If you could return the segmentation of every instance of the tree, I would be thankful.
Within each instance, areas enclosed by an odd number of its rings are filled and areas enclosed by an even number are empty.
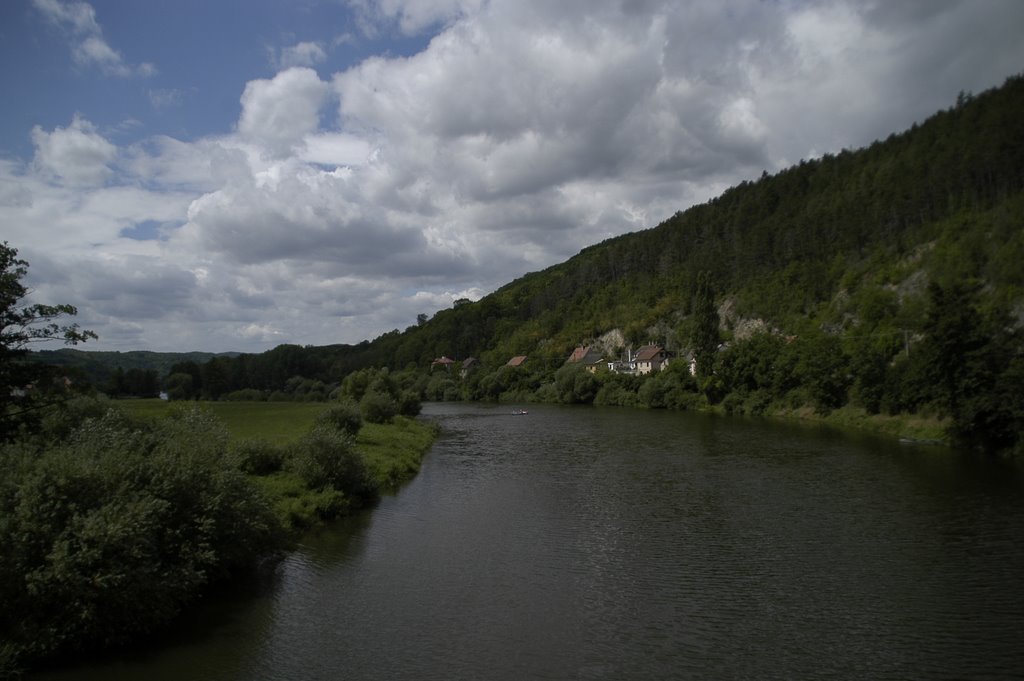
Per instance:
[[[94,332],[80,329],[78,324],[61,324],[61,317],[77,315],[77,309],[70,305],[27,304],[25,300],[32,292],[22,281],[28,270],[28,262],[17,257],[18,251],[5,241],[0,246],[0,441],[10,440],[22,424],[32,421],[41,407],[56,401],[53,371],[44,365],[26,360],[30,343],[58,340],[71,345],[97,338]]]
[[[817,333],[800,340],[800,358],[795,368],[798,376],[806,387],[819,413],[826,413],[847,403],[847,393],[851,380],[849,374],[849,360],[842,348],[840,339],[836,336]]]
[[[710,273],[702,270],[698,275],[696,292],[694,296],[693,309],[695,325],[691,338],[691,342],[697,362],[697,374],[699,378],[705,378],[713,374],[717,350],[720,342],[719,329],[720,320],[715,303],[715,291],[711,283]]]
[[[979,286],[959,283],[945,287],[933,282],[929,288],[930,307],[925,327],[926,339],[922,352],[926,353],[925,375],[936,388],[942,403],[952,418],[950,433],[957,442],[992,451],[1010,448],[1019,442],[1024,412],[1020,407],[1020,391],[1024,384],[1024,354],[1020,332],[1016,330],[1007,311],[996,309],[986,316],[979,311]]]

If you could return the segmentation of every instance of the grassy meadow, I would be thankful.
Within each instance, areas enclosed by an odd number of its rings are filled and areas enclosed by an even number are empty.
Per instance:
[[[328,408],[326,404],[315,402],[224,402],[211,401],[194,403],[213,414],[224,423],[234,441],[257,439],[281,445],[294,441],[309,431],[316,415]],[[119,405],[132,415],[145,418],[159,418],[166,415],[174,406],[184,404],[156,399],[120,400]]]
[[[329,408],[330,404],[313,402],[171,402],[154,399],[120,401],[119,405],[130,415],[145,419],[160,419],[177,407],[195,405],[212,414],[223,423],[235,447],[255,442],[266,443],[280,452],[281,459],[287,459],[287,450],[309,433],[318,414]],[[411,418],[396,416],[389,424],[377,424],[364,421],[356,437],[355,446],[373,480],[382,492],[392,491],[417,473],[423,456],[428,452],[436,436],[436,427]],[[309,488],[295,472],[285,467],[265,474],[250,475],[251,480],[269,497],[276,511],[286,525],[295,528],[310,527],[321,519],[343,513],[353,500],[333,490],[314,490]]]

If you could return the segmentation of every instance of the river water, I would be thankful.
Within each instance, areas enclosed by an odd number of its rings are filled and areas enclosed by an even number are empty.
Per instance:
[[[96,679],[182,680],[277,679],[1011,679],[1024,675],[1024,472],[1019,464],[807,426],[670,412],[530,405],[528,415],[514,415],[508,406],[426,404],[423,417],[439,421],[444,431],[415,479],[371,510],[314,535],[285,560],[272,584],[239,591],[203,609],[161,646],[87,668],[45,675],[54,681]]]

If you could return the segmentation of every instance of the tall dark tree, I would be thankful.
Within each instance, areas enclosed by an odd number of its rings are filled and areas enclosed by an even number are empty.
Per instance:
[[[937,388],[942,402],[951,415],[955,416],[959,410],[961,401],[970,389],[981,377],[975,375],[981,368],[974,360],[986,344],[981,314],[977,309],[977,289],[963,283],[958,283],[945,287],[932,283],[929,288],[930,307],[924,331],[927,335],[928,342],[926,346],[928,374],[932,384]]]
[[[693,315],[695,324],[691,337],[691,343],[697,364],[697,377],[704,378],[710,376],[714,373],[714,366],[717,352],[720,341],[719,326],[720,320],[715,303],[715,291],[712,285],[710,271],[700,271],[697,280],[697,286],[693,302]]]
[[[39,409],[59,399],[63,386],[55,385],[56,377],[48,366],[26,361],[29,345],[35,342],[58,340],[68,344],[74,344],[98,337],[91,331],[80,329],[78,324],[61,324],[61,318],[77,314],[76,308],[70,305],[26,304],[25,299],[32,293],[23,282],[30,263],[17,257],[18,251],[5,241],[0,246],[0,442],[12,438],[21,425],[34,419]]]
[[[1024,387],[1024,351],[1020,332],[1016,330],[1008,314],[998,309],[984,316],[978,308],[978,287],[959,282],[945,287],[934,283],[929,287],[930,308],[926,325],[927,341],[925,348],[928,374],[952,420],[950,431],[955,440],[993,451],[1012,447],[1020,440],[1024,411],[1020,404],[1020,392]]]

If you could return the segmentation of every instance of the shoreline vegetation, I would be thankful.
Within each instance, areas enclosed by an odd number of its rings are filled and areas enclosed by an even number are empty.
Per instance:
[[[109,651],[132,648],[162,634],[203,597],[218,593],[227,581],[270,571],[304,534],[328,521],[364,509],[414,476],[437,435],[437,426],[397,412],[367,420],[359,404],[350,400],[327,403],[170,403],[156,399],[115,401],[82,396],[46,413],[37,432],[0,447],[0,659],[0,678],[18,678],[27,670],[74,663]]]
[[[948,435],[949,420],[932,416],[903,414],[897,415],[871,414],[862,408],[847,406],[824,415],[817,413],[813,408],[807,407],[799,409],[782,409],[766,414],[766,417],[822,424],[843,429],[852,429],[861,432],[885,436],[910,444],[934,445],[949,448],[954,446]]]
[[[205,402],[185,403],[208,412],[222,422],[228,433],[234,459],[241,468],[249,472],[249,478],[271,501],[282,522],[292,531],[298,533],[353,510],[357,510],[380,493],[392,493],[417,473],[437,434],[435,425],[406,416],[395,416],[387,423],[361,422],[355,434],[354,447],[365,465],[370,491],[366,498],[348,500],[339,508],[331,505],[332,495],[311,488],[296,471],[288,470],[289,451],[309,442],[310,433],[334,411],[339,410],[337,403],[309,402]],[[183,404],[154,399],[116,401],[118,405],[136,417],[152,420],[167,417]]]

